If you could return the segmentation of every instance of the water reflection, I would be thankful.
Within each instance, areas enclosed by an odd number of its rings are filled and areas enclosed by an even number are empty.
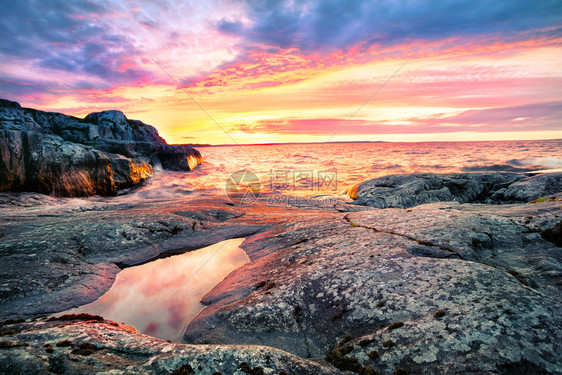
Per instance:
[[[142,265],[125,269],[117,275],[116,281],[109,291],[93,303],[69,310],[63,313],[77,313],[82,312],[99,315],[105,318],[130,325],[144,333],[167,340],[181,341],[184,326],[199,313],[204,306],[200,304],[201,297],[227,276],[230,272],[248,262],[246,254],[239,246],[245,239],[239,238],[221,242],[211,246],[183,254],[161,259]]]

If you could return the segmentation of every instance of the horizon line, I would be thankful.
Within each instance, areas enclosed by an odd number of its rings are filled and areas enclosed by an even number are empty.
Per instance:
[[[281,145],[320,144],[347,144],[354,143],[352,144],[393,143],[460,143],[493,142],[517,142],[540,141],[562,141],[562,138],[554,138],[550,139],[529,139],[507,140],[476,140],[468,141],[458,140],[436,141],[340,141],[318,142],[271,142],[265,143],[225,144],[211,144],[189,143],[185,143],[191,146],[198,147],[218,147],[241,146],[270,146]]]

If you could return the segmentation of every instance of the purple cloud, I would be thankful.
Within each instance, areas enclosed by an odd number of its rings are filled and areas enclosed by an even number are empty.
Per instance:
[[[288,3],[274,0],[262,1],[240,0],[245,3],[251,24],[245,27],[239,21],[229,20],[218,24],[218,29],[227,33],[238,33],[243,36],[247,42],[255,42],[283,48],[295,47],[305,51],[344,49],[357,44],[371,45],[375,44],[392,45],[408,40],[423,39],[428,40],[445,39],[451,36],[467,36],[486,35],[497,33],[508,35],[521,31],[543,29],[562,25],[562,2],[555,0],[541,0],[540,5],[533,1],[519,0],[491,3],[485,0],[427,0],[414,2],[405,0],[389,1],[362,1],[312,0]],[[552,30],[559,38],[562,34],[562,29]]]
[[[4,15],[0,20],[0,33],[6,37],[0,38],[0,55],[4,56],[5,61],[27,61],[35,66],[36,71],[47,69],[82,77],[79,84],[63,83],[56,79],[46,80],[40,84],[15,78],[8,72],[0,73],[0,79],[12,82],[22,81],[20,87],[13,85],[9,90],[6,86],[2,91],[8,91],[14,94],[27,90],[25,86],[34,86],[39,94],[63,89],[71,90],[86,86],[98,89],[106,89],[122,84],[133,84],[147,81],[152,77],[152,73],[142,68],[138,61],[140,53],[127,36],[117,34],[111,24],[111,15],[115,10],[108,7],[110,3],[71,0],[67,1],[57,0],[46,1],[20,1],[11,3],[5,2],[0,3],[0,12]]]

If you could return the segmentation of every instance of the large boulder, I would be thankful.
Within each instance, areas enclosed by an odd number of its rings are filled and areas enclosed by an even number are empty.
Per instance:
[[[158,159],[161,161],[163,169],[179,171],[192,171],[201,161],[201,156],[197,150],[193,150],[190,145],[161,145],[157,151]]]
[[[91,147],[64,141],[60,137],[33,132],[15,131],[0,131],[0,153],[2,157],[0,161],[0,190],[25,190],[60,196],[84,196],[96,194],[109,195],[116,194],[118,190],[131,187],[149,177],[153,172],[153,168],[148,164],[139,160],[129,159],[119,155],[104,153]]]
[[[0,190],[24,190],[64,196],[80,196],[96,194],[107,195],[114,195],[121,189],[133,187],[148,178],[154,172],[153,165],[160,165],[165,169],[187,171],[193,170],[202,160],[200,153],[188,145],[169,145],[158,134],[156,128],[136,120],[130,120],[121,112],[115,110],[93,113],[82,119],[58,113],[45,112],[21,107],[18,103],[0,99]]]
[[[522,173],[471,173],[437,174],[431,173],[400,175],[393,175],[377,178],[360,183],[354,186],[348,191],[348,195],[355,200],[357,204],[366,205],[378,208],[407,208],[426,203],[452,201],[463,203],[486,203],[490,204],[513,203],[525,203],[547,195],[562,191],[562,173],[556,173],[540,175],[530,177],[523,174]]]
[[[543,173],[545,174],[540,174],[520,180],[511,184],[507,188],[497,191],[491,198],[498,201],[512,202],[514,201],[521,202],[528,202],[557,193],[562,192],[562,173]]]

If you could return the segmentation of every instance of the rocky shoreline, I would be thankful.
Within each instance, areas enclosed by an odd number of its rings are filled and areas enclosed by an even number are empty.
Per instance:
[[[82,119],[58,113],[45,112],[28,108],[23,108],[16,102],[0,99],[0,190],[21,191],[31,191],[58,196],[116,195],[121,190],[137,186],[153,174],[155,167],[171,170],[190,171],[203,161],[200,153],[188,145],[169,145],[159,135],[155,128],[137,120],[130,120],[121,112],[115,110],[93,113]]]
[[[355,194],[356,202],[374,206],[345,203],[312,206],[270,205],[266,195],[252,205],[236,206],[225,198],[192,198],[136,203],[86,201],[22,206],[17,199],[0,199],[0,252],[2,256],[0,318],[13,320],[1,327],[0,373],[137,373],[252,374],[377,374],[562,374],[562,315],[562,256],[559,242],[562,224],[562,173],[536,176],[468,173],[460,175],[385,176],[383,193],[376,193],[383,183],[380,179],[365,182]],[[242,246],[251,262],[230,274],[202,299],[206,307],[189,325],[184,334],[187,344],[171,343],[138,333],[132,327],[89,317],[59,322],[40,317],[95,300],[109,288],[121,268],[145,262],[163,254],[180,253],[234,237],[247,237]],[[471,192],[485,186],[487,196],[506,197],[509,191],[532,191],[533,203],[482,202],[484,195]],[[447,183],[459,179],[474,187],[469,191],[454,190]],[[427,201],[403,201],[413,190]],[[504,180],[488,189],[481,181]],[[376,208],[382,202],[391,202],[395,208]],[[73,343],[66,347],[55,346],[66,339]]]

